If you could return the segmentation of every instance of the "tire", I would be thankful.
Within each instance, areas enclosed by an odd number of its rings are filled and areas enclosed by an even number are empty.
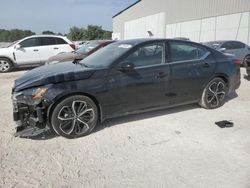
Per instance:
[[[12,62],[8,59],[6,58],[0,58],[0,73],[3,73],[10,72],[13,68]]]
[[[250,66],[250,54],[246,56],[243,61],[242,65],[243,67],[247,67]]]
[[[227,94],[228,90],[228,89],[224,80],[218,77],[213,79],[208,83],[203,92],[202,95],[200,102],[199,101],[200,106],[206,109],[213,109],[217,108],[221,106],[225,103],[225,98]]]
[[[51,121],[51,125],[54,131],[61,136],[71,139],[81,137],[90,134],[97,124],[98,120],[98,110],[96,104],[89,98],[85,96],[81,95],[74,95],[76,96],[71,96],[63,100],[56,105],[52,113]]]

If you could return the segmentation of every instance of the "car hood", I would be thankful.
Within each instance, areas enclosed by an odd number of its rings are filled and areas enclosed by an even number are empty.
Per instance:
[[[33,87],[50,84],[68,81],[78,80],[85,79],[89,78],[95,71],[95,69],[85,67],[83,64],[79,63],[74,64],[72,61],[68,61],[70,62],[66,62],[57,64],[53,64],[45,65],[29,71],[15,81],[14,86],[14,91],[16,92]]]
[[[11,51],[10,50],[10,48],[5,47],[1,47],[0,50],[0,55],[3,53]]]
[[[56,55],[49,58],[47,62],[49,63],[55,61],[61,62],[68,61],[76,59],[82,59],[86,57],[86,55],[80,53],[68,52],[64,52],[66,53],[61,53]]]

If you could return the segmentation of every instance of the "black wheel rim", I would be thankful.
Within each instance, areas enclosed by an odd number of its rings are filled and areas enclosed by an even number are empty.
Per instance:
[[[62,107],[58,114],[59,125],[59,129],[65,134],[69,135],[73,134],[77,135],[86,133],[90,128],[91,124],[94,120],[95,119],[95,115],[93,107],[91,105],[84,101],[74,101],[70,103],[69,104]]]
[[[207,102],[207,103],[211,105],[211,107],[217,107],[221,104],[224,99],[226,94],[225,85],[224,83],[219,81],[220,82],[214,82],[209,85],[206,98]]]

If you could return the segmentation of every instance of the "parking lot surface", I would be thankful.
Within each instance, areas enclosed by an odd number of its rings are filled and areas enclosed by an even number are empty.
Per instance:
[[[0,187],[104,187],[214,187],[250,188],[250,82],[245,76],[245,69],[242,69],[242,84],[237,92],[229,96],[225,105],[219,109],[213,110],[202,109],[197,105],[191,105],[108,120],[98,127],[95,132],[88,136],[77,139],[71,140],[51,135],[34,139],[14,138],[15,125],[12,119],[11,89],[16,78],[26,71],[18,71],[4,74],[0,74]],[[214,122],[222,120],[230,120],[234,121],[234,127],[221,129]]]

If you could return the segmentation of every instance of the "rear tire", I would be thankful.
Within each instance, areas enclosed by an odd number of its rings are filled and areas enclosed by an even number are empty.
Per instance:
[[[9,72],[13,69],[13,65],[11,61],[9,59],[5,58],[0,58],[0,73],[4,73]]]
[[[207,85],[204,90],[200,101],[199,103],[201,107],[208,109],[213,109],[217,108],[221,106],[225,103],[225,98],[227,94],[228,90],[228,89],[224,80],[220,78],[217,77],[217,78],[212,79]]]
[[[85,96],[81,95],[74,95],[76,96],[71,96],[63,100],[59,103],[57,104],[52,113],[51,121],[51,125],[55,132],[61,136],[71,139],[81,137],[90,134],[95,127],[98,121],[98,110],[96,104],[89,98]]]

